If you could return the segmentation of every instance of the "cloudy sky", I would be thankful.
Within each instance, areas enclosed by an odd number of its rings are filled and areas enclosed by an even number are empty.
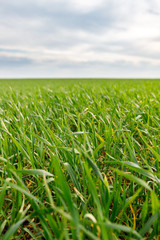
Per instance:
[[[1,0],[0,5],[0,78],[43,77],[117,77],[121,78],[125,77],[156,78],[160,78],[160,0],[57,0]]]

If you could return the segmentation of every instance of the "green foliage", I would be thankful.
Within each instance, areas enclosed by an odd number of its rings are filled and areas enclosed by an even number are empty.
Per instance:
[[[15,239],[105,239],[158,239],[160,235],[160,177],[159,168],[160,154],[159,143],[160,121],[160,80],[144,80],[66,79],[46,79],[29,80],[0,80],[0,87],[1,91],[0,98],[0,235],[2,240]]]

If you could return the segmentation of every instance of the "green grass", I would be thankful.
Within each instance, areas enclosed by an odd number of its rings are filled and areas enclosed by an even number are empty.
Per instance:
[[[160,152],[159,144],[160,122],[160,80],[109,80],[101,79],[43,80],[33,80],[0,80],[0,211],[0,235],[2,240],[15,239],[103,239],[107,240],[126,239],[159,239],[160,235],[160,174],[159,170]]]

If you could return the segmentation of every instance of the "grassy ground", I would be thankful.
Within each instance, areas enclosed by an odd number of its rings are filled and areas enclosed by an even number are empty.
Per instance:
[[[3,240],[12,239],[101,239],[107,240],[126,239],[159,239],[160,235],[160,174],[159,170],[160,152],[159,146],[160,142],[159,134],[160,130],[160,80],[154,80],[59,80],[0,80],[0,211],[0,235]]]

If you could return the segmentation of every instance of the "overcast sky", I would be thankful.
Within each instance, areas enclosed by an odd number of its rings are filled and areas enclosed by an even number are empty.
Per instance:
[[[33,0],[0,0],[0,78],[41,77],[122,77],[160,78],[160,0]]]

